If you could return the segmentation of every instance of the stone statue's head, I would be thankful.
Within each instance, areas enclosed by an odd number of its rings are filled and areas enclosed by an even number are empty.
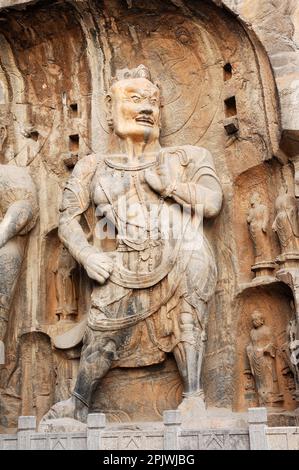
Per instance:
[[[143,141],[147,143],[158,139],[160,131],[160,91],[158,86],[151,81],[150,71],[143,64],[134,69],[124,69],[119,71],[114,79],[106,97],[107,117],[108,123],[116,135],[122,139],[130,138],[134,141]]]
[[[256,329],[264,324],[264,317],[261,312],[260,312],[256,310],[256,311],[253,312],[251,316],[253,325]]]

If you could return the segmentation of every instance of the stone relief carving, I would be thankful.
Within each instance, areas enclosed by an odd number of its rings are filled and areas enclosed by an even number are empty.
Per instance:
[[[57,262],[57,265],[55,271],[55,281],[57,305],[56,314],[60,321],[73,321],[78,313],[76,286],[74,279],[74,271],[76,267],[76,262],[70,255],[65,247],[62,246],[60,252]]]
[[[66,248],[62,245],[59,250],[55,265],[53,271],[55,278],[55,296],[56,304],[55,313],[57,321],[52,325],[50,325],[47,331],[51,339],[53,354],[55,384],[54,395],[55,401],[59,401],[64,400],[70,397],[73,387],[78,367],[77,363],[80,356],[80,349],[64,343],[64,333],[70,330],[76,324],[78,315],[78,299],[77,286],[75,278],[75,271],[77,264]]]
[[[260,406],[271,405],[282,401],[283,397],[279,392],[275,360],[277,347],[276,346],[273,334],[270,328],[264,324],[264,317],[258,310],[252,313],[252,320],[253,328],[250,333],[251,342],[249,344],[246,349],[250,365],[251,372],[254,378]]]
[[[294,196],[288,192],[288,188],[281,187],[279,194],[275,202],[276,217],[273,223],[272,228],[277,234],[280,244],[282,253],[298,253],[299,249],[299,226],[297,202]]]
[[[27,168],[5,165],[0,165],[0,192],[1,196],[0,209],[1,213],[0,232],[0,346],[4,352],[4,341],[7,327],[9,312],[13,298],[25,251],[27,234],[34,226],[36,222],[38,214],[38,210],[35,186]],[[4,362],[4,356],[1,361]]]
[[[248,213],[247,221],[249,228],[250,235],[253,243],[255,256],[255,262],[256,264],[262,261],[271,259],[270,246],[267,232],[269,221],[269,212],[267,206],[261,202],[261,197],[259,193],[254,192],[251,197],[250,204],[251,206]]]
[[[251,196],[250,202],[250,206],[247,217],[247,222],[250,235],[254,248],[255,262],[251,269],[255,272],[257,276],[271,275],[275,266],[272,260],[271,246],[268,229],[269,223],[269,211],[267,206],[262,203],[260,194],[258,192],[254,192]]]
[[[297,327],[296,320],[292,319],[289,323],[286,332],[287,340],[281,348],[280,352],[285,362],[286,367],[283,373],[286,378],[289,382],[289,386],[293,394],[294,399],[299,403],[299,343],[297,333]],[[291,373],[293,380],[289,380]]]
[[[184,386],[182,409],[193,406],[197,409],[204,409],[204,400],[200,377],[205,344],[208,313],[207,303],[215,289],[217,274],[215,259],[205,235],[201,231],[202,219],[214,217],[219,213],[222,201],[222,190],[209,152],[205,149],[189,146],[161,148],[159,142],[160,124],[160,90],[152,83],[149,70],[142,65],[135,69],[119,71],[106,97],[108,123],[111,128],[111,153],[103,156],[91,155],[79,160],[64,190],[59,229],[61,239],[72,255],[85,269],[89,277],[95,281],[84,339],[77,381],[71,399],[55,404],[43,419],[69,417],[84,421],[96,387],[112,366],[138,367],[162,362],[168,352],[173,352]],[[88,242],[79,220],[92,202],[96,206],[95,215],[99,221],[95,226],[92,243]],[[105,223],[115,228],[115,251],[101,252],[101,221],[104,217]],[[166,216],[172,217],[172,224],[162,226]],[[187,222],[181,218],[183,209],[188,212]]]

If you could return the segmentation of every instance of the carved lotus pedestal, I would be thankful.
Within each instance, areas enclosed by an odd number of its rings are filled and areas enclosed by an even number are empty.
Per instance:
[[[254,283],[257,282],[268,279],[274,279],[274,271],[276,267],[275,263],[271,261],[263,261],[252,265],[251,270],[255,273],[255,277],[252,282]]]
[[[276,259],[276,262],[280,265],[282,270],[287,269],[285,270],[289,269],[294,268],[292,269],[298,270],[298,276],[299,274],[299,252],[286,252],[288,253],[283,253],[279,255]]]

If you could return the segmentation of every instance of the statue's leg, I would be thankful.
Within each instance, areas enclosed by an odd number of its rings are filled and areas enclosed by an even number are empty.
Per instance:
[[[113,361],[116,357],[116,352],[121,339],[120,334],[113,333],[95,332],[87,327],[84,338],[78,374],[72,397],[67,400],[59,402],[52,406],[48,413],[44,416],[42,421],[59,418],[68,417],[84,422],[86,421],[93,394],[99,383],[109,370]]]
[[[77,379],[73,393],[74,397],[82,403],[77,403],[77,407],[80,412],[85,409],[85,411],[89,409],[95,389],[96,389],[102,377],[104,377],[111,367],[112,361],[116,358],[117,344],[117,337],[114,338],[110,333],[94,333],[88,328],[86,336],[87,346],[82,351],[79,369]]]
[[[198,406],[204,409],[204,396],[201,384],[201,371],[204,353],[205,343],[205,334],[203,320],[206,316],[206,304],[202,301],[202,312],[197,312],[184,300],[182,303],[181,313],[179,318],[180,334],[180,340],[174,349],[173,353],[181,376],[183,381],[183,401],[179,408],[184,408],[185,404],[195,400]]]

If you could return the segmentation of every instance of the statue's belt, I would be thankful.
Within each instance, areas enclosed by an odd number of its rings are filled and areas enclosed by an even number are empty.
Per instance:
[[[180,243],[177,242],[174,247],[168,246],[164,251],[161,263],[152,271],[142,272],[136,271],[132,271],[126,268],[118,262],[116,262],[113,271],[109,279],[113,283],[126,288],[141,289],[151,287],[155,285],[165,278],[174,266],[176,262],[180,248]],[[116,261],[118,253],[114,251],[114,256],[116,256]]]
[[[159,310],[160,307],[168,302],[174,294],[182,277],[178,273],[182,274],[190,258],[186,257],[183,262],[184,266],[179,262],[174,268],[177,268],[176,276],[173,276],[175,280],[168,284],[168,288],[166,290],[166,295],[153,304],[150,308],[145,310],[141,313],[129,317],[113,318],[99,318],[101,312],[105,316],[106,310],[109,315],[109,308],[101,306],[98,310],[96,305],[94,303],[94,308],[91,308],[88,318],[88,325],[92,330],[105,331],[115,331],[130,327],[147,318]]]

